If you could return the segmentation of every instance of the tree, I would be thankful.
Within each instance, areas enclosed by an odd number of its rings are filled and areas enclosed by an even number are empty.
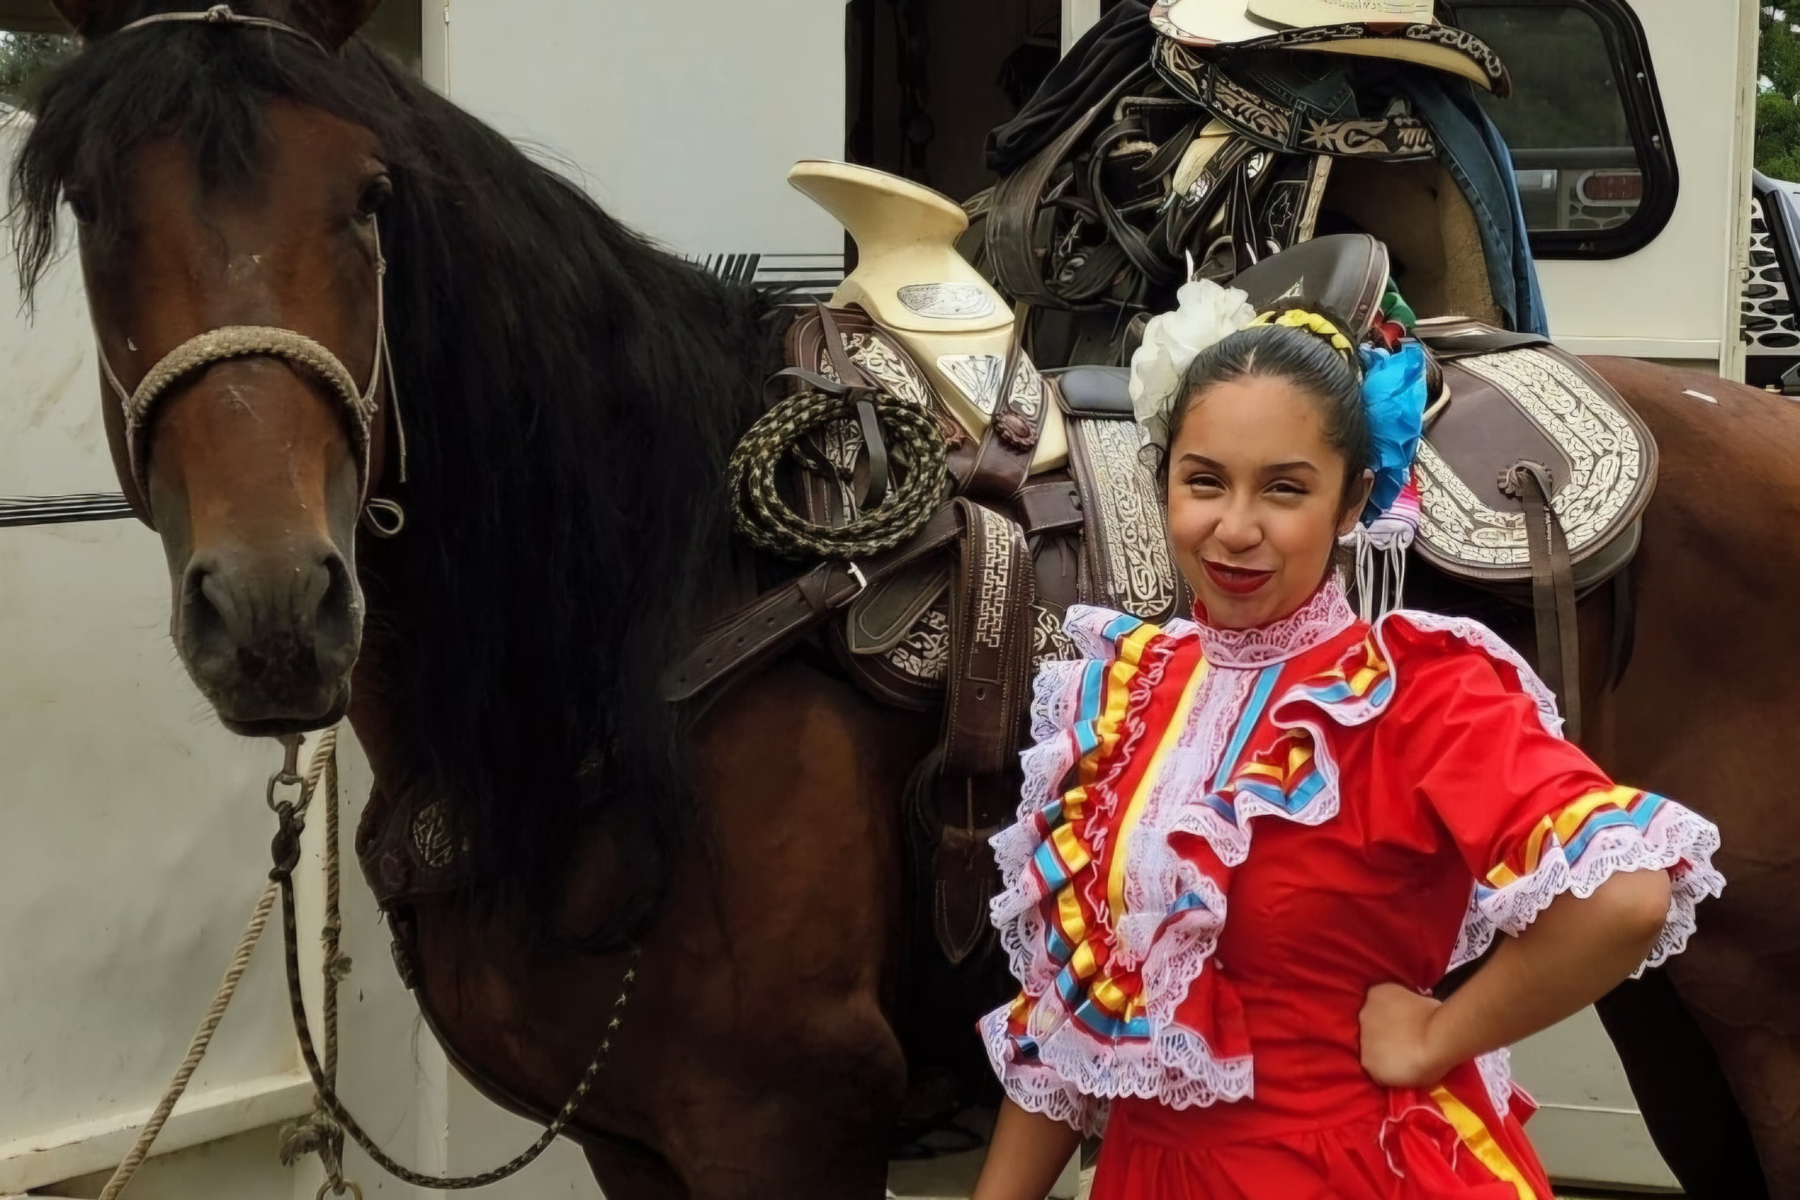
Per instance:
[[[1755,165],[1758,170],[1776,179],[1800,181],[1800,38],[1785,9],[1770,7],[1762,9],[1758,62],[1759,90],[1756,117]]]
[[[49,33],[14,33],[0,32],[0,99],[16,107],[36,77],[46,70],[60,64],[75,51],[75,40],[64,35]]]

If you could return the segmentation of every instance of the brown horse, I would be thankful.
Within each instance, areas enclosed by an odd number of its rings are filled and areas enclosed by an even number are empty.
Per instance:
[[[765,308],[645,245],[575,190],[352,38],[376,0],[259,0],[244,10],[300,26],[326,49],[274,29],[180,23],[119,30],[168,0],[57,0],[90,45],[45,85],[15,178],[28,283],[53,249],[59,198],[74,209],[99,345],[126,390],[189,338],[229,325],[294,329],[330,349],[359,386],[376,374],[382,257],[392,366],[367,413],[328,385],[332,372],[279,354],[228,359],[181,376],[128,433],[120,403],[103,391],[119,477],[168,550],[176,647],[225,724],[250,736],[319,728],[347,713],[375,768],[379,811],[437,814],[443,876],[373,875],[413,964],[419,1002],[455,1062],[489,1095],[518,1112],[546,1118],[573,1088],[611,1012],[631,943],[642,945],[638,987],[603,1080],[571,1128],[613,1198],[877,1197],[908,1074],[900,1039],[904,780],[936,736],[932,721],[875,706],[805,648],[741,681],[692,722],[657,701],[658,677],[697,619],[758,582],[725,534],[720,476],[775,346]],[[1779,733],[1795,716],[1800,639],[1783,620],[1800,557],[1789,538],[1800,413],[1760,392],[1631,363],[1596,363],[1649,421],[1663,445],[1664,479],[1638,562],[1637,650],[1618,690],[1590,697],[1593,749],[1623,777],[1685,799],[1722,825],[1730,888],[1670,977],[1714,1044],[1753,1128],[1774,1196],[1800,1199],[1800,1004],[1794,1003],[1800,811],[1786,799]],[[358,535],[365,494],[400,502],[408,523],[392,540]],[[1586,613],[1589,648],[1604,647],[1605,608]]]

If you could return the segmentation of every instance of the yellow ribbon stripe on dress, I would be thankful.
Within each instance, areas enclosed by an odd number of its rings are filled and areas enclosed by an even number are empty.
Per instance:
[[[1167,757],[1179,741],[1188,721],[1188,717],[1203,682],[1209,671],[1207,663],[1202,658],[1185,685],[1179,701],[1166,725],[1153,756],[1130,801],[1117,831],[1108,882],[1108,897],[1115,926],[1127,914],[1124,899],[1124,884],[1130,841]]]
[[[1084,782],[1092,782],[1087,773],[1112,755],[1122,734],[1130,700],[1131,684],[1138,672],[1144,650],[1149,643],[1164,633],[1159,627],[1146,623],[1119,641],[1116,659],[1109,669],[1105,709],[1098,724],[1099,746],[1084,759]]]
[[[1331,345],[1348,359],[1352,356],[1353,347],[1350,342],[1332,322],[1321,315],[1298,309],[1290,309],[1277,313],[1261,313],[1250,322],[1250,326],[1277,326],[1301,329],[1313,333],[1330,341]]]
[[[1506,1154],[1479,1115],[1459,1100],[1446,1087],[1438,1086],[1432,1090],[1431,1095],[1453,1127],[1461,1140],[1483,1165],[1500,1180],[1512,1184],[1521,1200],[1541,1200],[1522,1172]]]
[[[1504,862],[1488,873],[1487,880],[1492,887],[1504,887],[1536,870],[1540,864],[1546,841],[1554,833],[1558,843],[1566,847],[1571,844],[1585,822],[1597,811],[1609,807],[1627,810],[1640,793],[1638,789],[1627,787],[1615,787],[1609,790],[1590,793],[1542,819],[1527,837],[1520,860]]]

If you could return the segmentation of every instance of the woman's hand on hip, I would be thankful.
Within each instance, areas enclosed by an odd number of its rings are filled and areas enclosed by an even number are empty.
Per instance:
[[[1439,1001],[1398,984],[1384,983],[1371,988],[1360,1016],[1362,1067],[1376,1082],[1388,1087],[1423,1087],[1437,1084],[1453,1064],[1445,1064],[1435,1052],[1430,1035],[1433,1018],[1442,1006]]]

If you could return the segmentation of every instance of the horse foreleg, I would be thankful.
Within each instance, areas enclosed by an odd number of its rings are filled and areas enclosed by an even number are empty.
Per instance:
[[[585,1148],[588,1162],[607,1200],[691,1200],[691,1192],[663,1159],[647,1151],[636,1151],[620,1145],[595,1145]]]
[[[813,1012],[818,1025],[795,1037],[777,1035],[760,1047],[693,1048],[696,1066],[710,1057],[736,1063],[730,1074],[696,1074],[670,1106],[680,1110],[685,1129],[668,1133],[668,1153],[682,1175],[691,1200],[880,1200],[884,1196],[887,1154],[904,1092],[905,1068],[898,1041],[882,1016],[870,1006],[866,1011]]]
[[[1671,963],[1671,976],[1713,1043],[1747,1121],[1760,1158],[1770,1200],[1800,1200],[1800,1007],[1791,1002],[1794,974],[1793,962],[1737,950],[1729,943],[1696,941],[1688,955]]]
[[[1663,969],[1657,969],[1639,979],[1625,982],[1595,1005],[1623,1066],[1655,1145],[1691,1200],[1769,1200],[1755,1143],[1710,1041],[1679,997]]]

